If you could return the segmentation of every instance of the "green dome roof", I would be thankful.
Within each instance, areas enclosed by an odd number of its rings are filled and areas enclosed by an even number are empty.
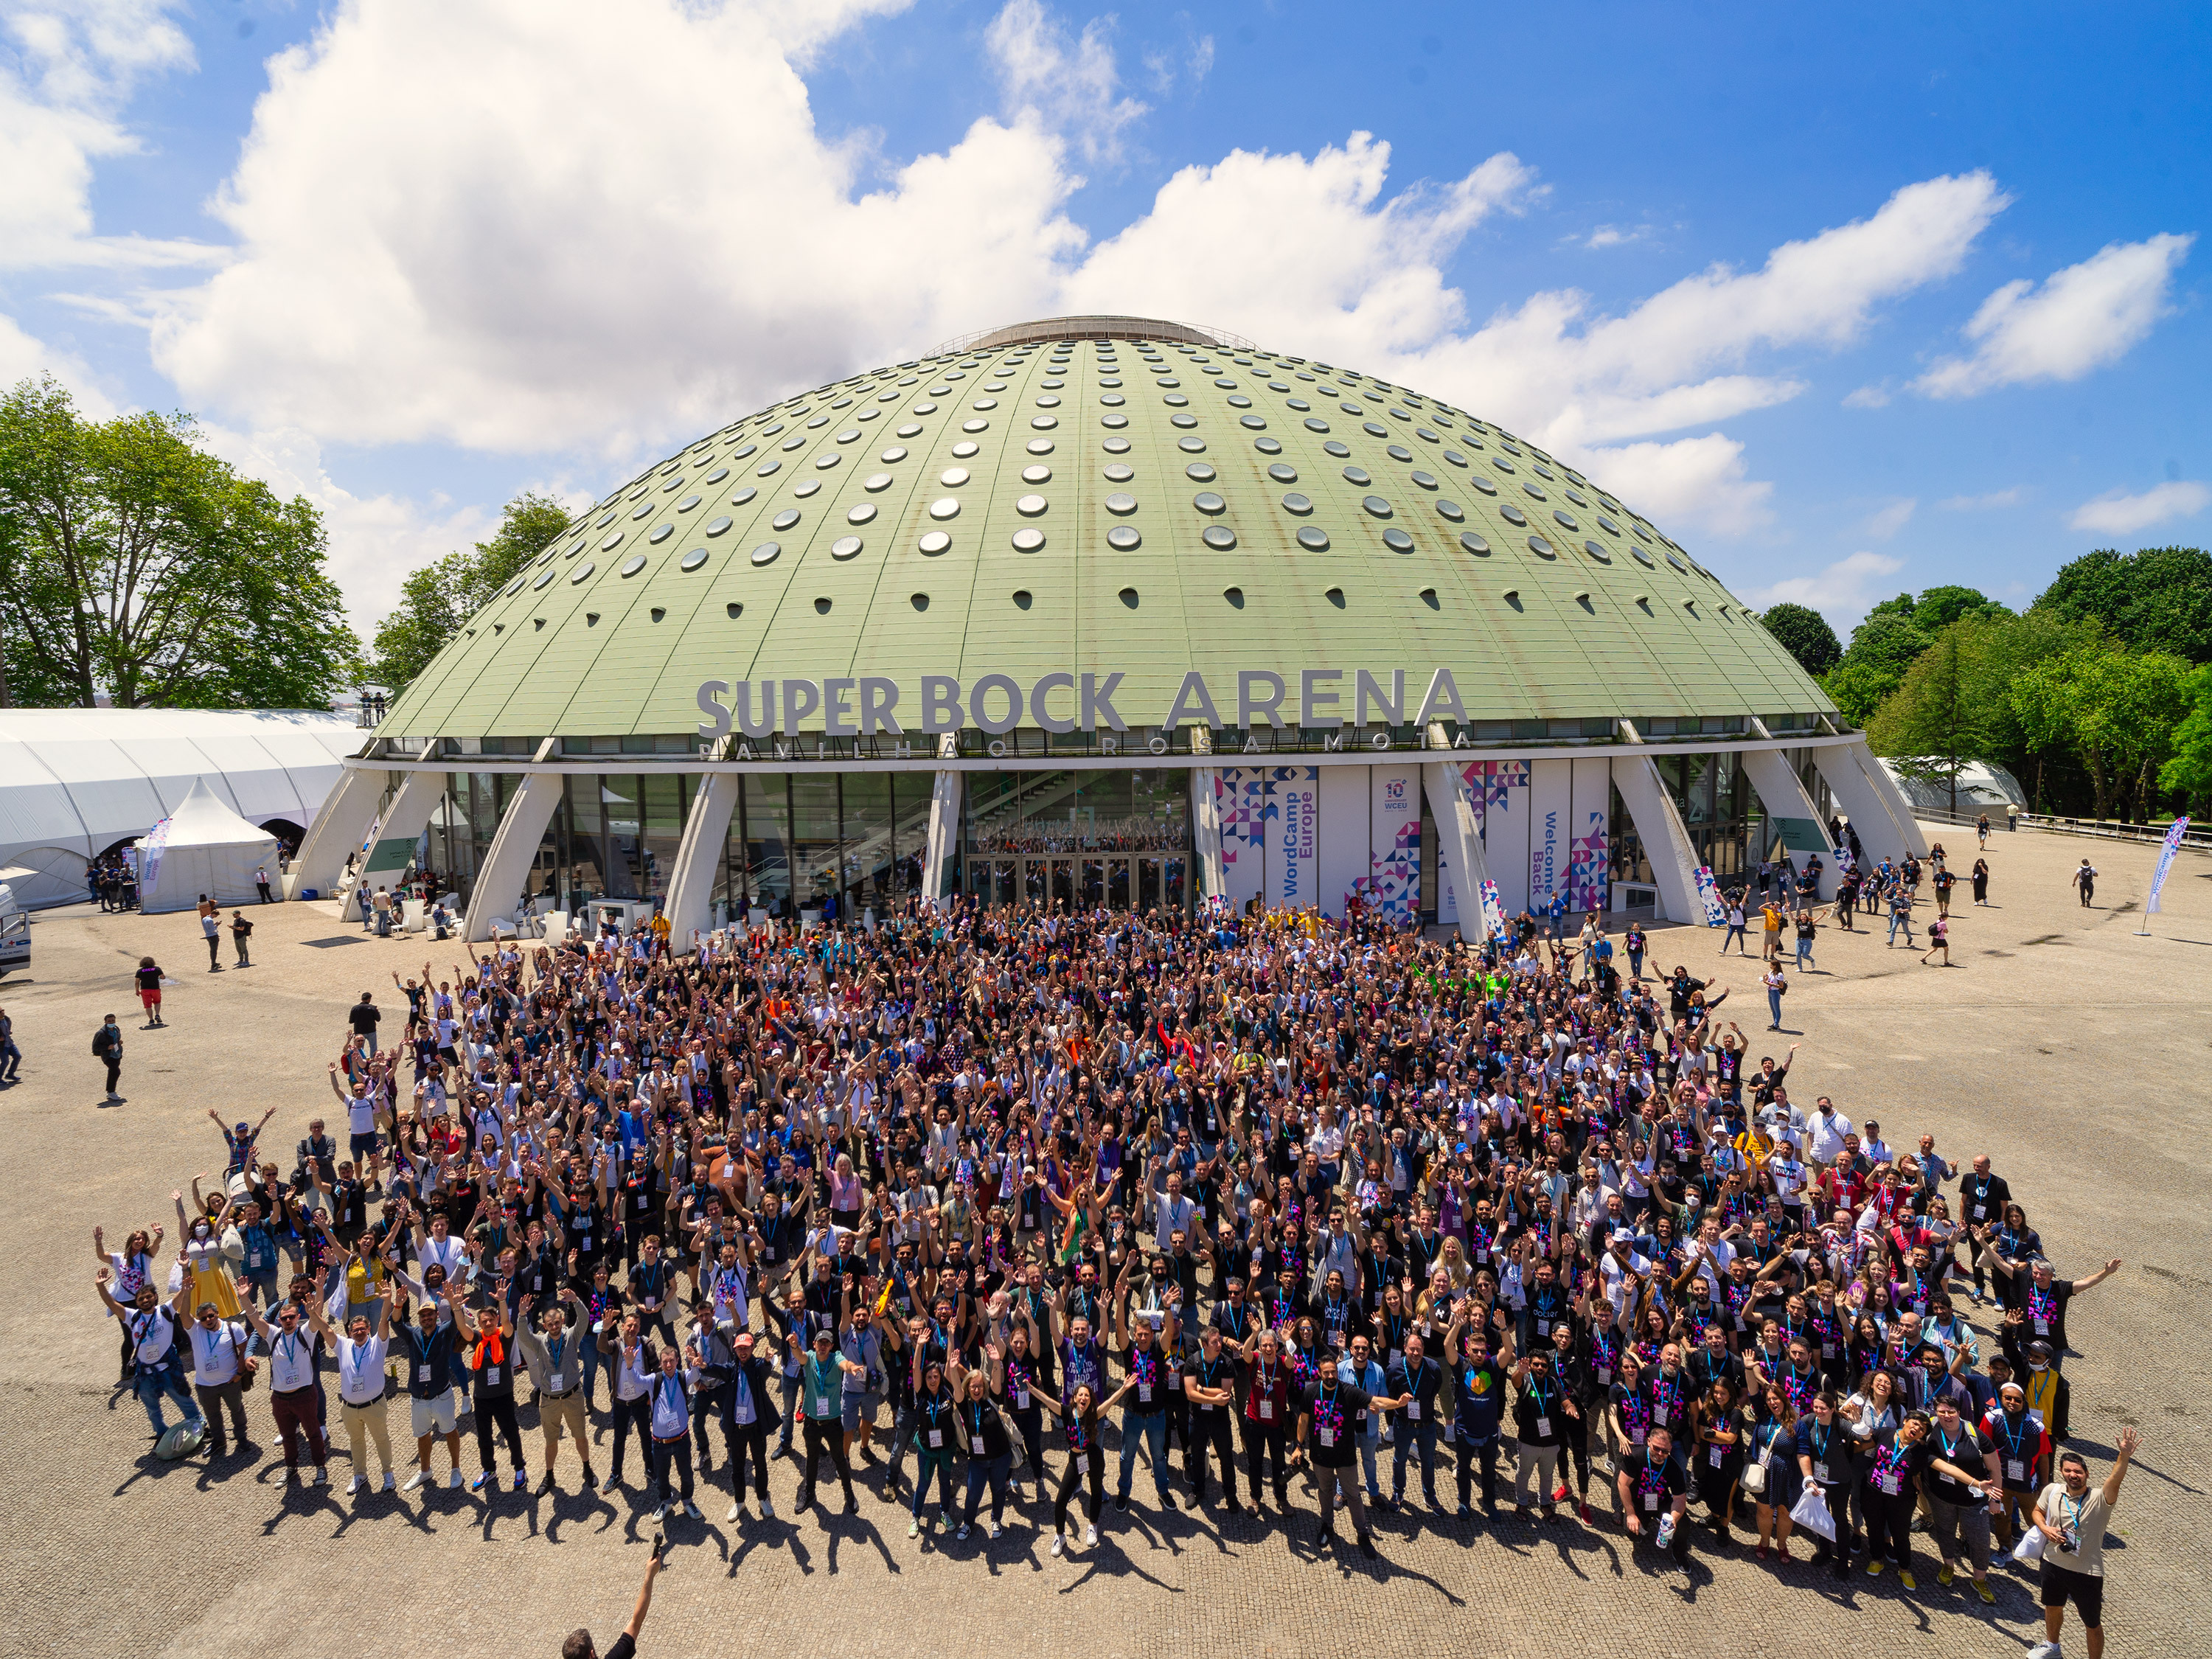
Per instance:
[[[411,736],[617,736],[690,733],[702,681],[880,675],[899,686],[898,714],[911,727],[923,678],[1121,672],[1115,708],[1132,726],[1160,723],[1191,669],[1205,674],[1231,725],[1239,670],[1285,677],[1293,721],[1300,669],[1339,669],[1347,717],[1355,671],[1404,672],[1415,703],[1436,668],[1449,668],[1470,720],[1755,715],[1832,709],[1830,701],[1720,582],[1611,493],[1492,423],[1386,381],[1181,325],[1120,318],[1064,319],[997,331],[934,356],[853,376],[729,424],[611,492],[479,614],[393,704],[386,730]]]

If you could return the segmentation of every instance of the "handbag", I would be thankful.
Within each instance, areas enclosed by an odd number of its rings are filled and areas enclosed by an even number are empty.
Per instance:
[[[258,1361],[245,1353],[239,1344],[234,1328],[227,1326],[226,1329],[239,1366],[239,1381],[241,1393],[252,1390],[258,1372]]]
[[[1740,1476],[1740,1484],[1744,1491],[1755,1498],[1763,1497],[1767,1486],[1767,1470],[1763,1459],[1746,1464]]]
[[[2021,1537],[2012,1551],[2012,1558],[2016,1563],[2029,1564],[2040,1561],[2043,1556],[2045,1540],[2041,1530],[2031,1518],[2024,1528]]]

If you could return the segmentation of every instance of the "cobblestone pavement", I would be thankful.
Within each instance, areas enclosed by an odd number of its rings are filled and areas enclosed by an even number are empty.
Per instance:
[[[0,1617],[0,1652],[318,1656],[400,1644],[441,1651],[548,1653],[579,1622],[609,1638],[626,1617],[652,1530],[640,1485],[586,1499],[567,1459],[560,1497],[289,1493],[266,1448],[219,1468],[155,1462],[139,1407],[112,1391],[117,1341],[94,1300],[89,1231],[168,1219],[170,1189],[221,1164],[210,1106],[230,1120],[278,1107],[266,1144],[288,1149],[329,1102],[324,1080],[346,1003],[445,949],[367,939],[314,905],[258,911],[259,967],[208,974],[194,918],[49,914],[35,926],[33,973],[0,984],[27,1059],[21,1085],[0,1095],[17,1198],[0,1216],[0,1442],[9,1451],[0,1536],[15,1582]],[[2139,1424],[2146,1441],[2107,1553],[2114,1652],[2212,1652],[2203,1540],[2212,1534],[2207,1407],[2200,1399],[2211,1274],[2199,1151],[2212,1124],[2204,1073],[2212,1036],[2212,860],[2184,854],[2148,939],[2134,935],[2155,850],[2026,834],[1992,836],[1994,908],[1962,906],[1948,973],[1868,935],[1823,934],[1820,965],[1786,999],[1801,1099],[1825,1091],[1904,1145],[1928,1127],[1954,1159],[1988,1149],[2069,1276],[2122,1255],[2126,1269],[2077,1304],[2075,1431],[2100,1477],[2119,1425]],[[1380,1516],[1381,1562],[1315,1556],[1310,1498],[1295,1529],[1154,1510],[1106,1510],[1099,1549],[1052,1559],[1047,1509],[1026,1503],[1003,1540],[909,1542],[903,1513],[865,1488],[858,1518],[792,1517],[795,1465],[774,1466],[778,1522],[728,1526],[720,1441],[699,1522],[680,1522],[643,1644],[653,1654],[792,1646],[801,1654],[935,1653],[995,1638],[1039,1654],[1392,1653],[1420,1643],[1553,1656],[1915,1650],[2013,1654],[2040,1635],[2026,1577],[2006,1571],[1995,1610],[1923,1573],[1917,1594],[1861,1577],[1843,1595],[1802,1564],[1775,1571],[1741,1547],[1663,1570],[1616,1529]],[[149,950],[176,975],[166,1031],[137,1031],[128,971]],[[104,1107],[89,1034],[111,1008],[126,1028],[125,1104]],[[1716,976],[1741,988],[1726,1007],[1766,1050],[1754,962],[1729,962]],[[1666,929],[1653,939],[1655,964],[1711,969],[1713,934]],[[2103,872],[2095,909],[2077,907],[2066,876],[2086,849]],[[257,1439],[275,1443],[264,1393],[248,1401]],[[1971,830],[1933,833],[1971,861]]]

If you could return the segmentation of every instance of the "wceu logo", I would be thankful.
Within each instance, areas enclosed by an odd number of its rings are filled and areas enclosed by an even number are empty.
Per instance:
[[[1405,800],[1407,785],[1403,779],[1395,779],[1385,781],[1384,789],[1386,800],[1394,806],[1402,806]]]

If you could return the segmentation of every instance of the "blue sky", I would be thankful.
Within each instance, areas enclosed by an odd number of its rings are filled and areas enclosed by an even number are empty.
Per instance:
[[[1790,9],[1728,6],[1440,9],[1407,24],[1339,5],[1081,6],[1022,0],[366,0],[319,8],[266,0],[0,0],[0,380],[55,372],[94,410],[189,408],[223,454],[323,506],[356,623],[371,628],[412,564],[482,535],[520,488],[590,495],[646,458],[789,391],[1008,319],[1085,309],[1181,317],[1396,379],[1503,421],[1576,461],[1675,535],[1746,598],[1813,602],[1842,628],[1886,592],[1959,580],[2022,604],[2076,553],[2212,536],[2206,292],[2207,14],[2183,7]]]

